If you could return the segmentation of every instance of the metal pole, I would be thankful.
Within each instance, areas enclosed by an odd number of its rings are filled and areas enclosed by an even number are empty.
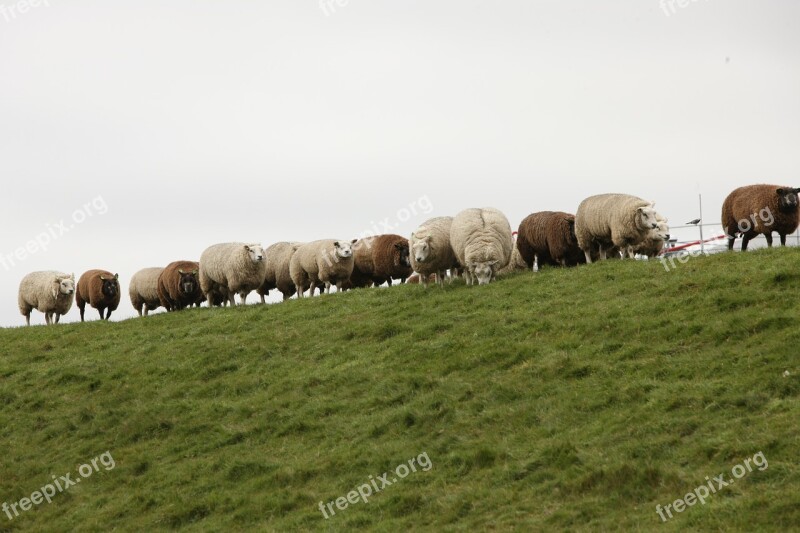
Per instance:
[[[702,201],[702,196],[700,193],[699,196],[700,220],[699,226],[700,234],[701,254],[705,255],[704,245],[703,228],[703,224]]]

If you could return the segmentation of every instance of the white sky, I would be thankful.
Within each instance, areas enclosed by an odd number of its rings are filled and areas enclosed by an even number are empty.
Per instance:
[[[0,0],[0,171],[3,187],[0,215],[0,256],[5,257],[63,219],[73,229],[23,260],[0,265],[0,326],[25,324],[15,301],[19,280],[29,271],[54,269],[79,274],[93,267],[121,273],[124,300],[112,320],[135,314],[127,297],[127,280],[140,268],[197,258],[205,247],[216,242],[301,240],[356,237],[388,217],[396,233],[407,234],[430,216],[451,215],[466,207],[493,206],[505,211],[514,228],[527,213],[543,210],[574,211],[585,196],[605,192],[627,192],[652,200],[675,226],[697,217],[697,195],[703,193],[706,222],[718,222],[722,199],[736,186],[761,182],[800,185],[800,3],[795,0],[699,0],[671,12],[656,0],[357,1],[319,5],[318,0],[253,1],[126,1],[54,0],[21,14],[18,1]],[[400,224],[397,213],[426,194],[432,208]],[[99,196],[92,216],[75,225],[71,214]],[[33,323],[44,323],[43,315],[34,311]],[[76,307],[65,319],[78,320]]]

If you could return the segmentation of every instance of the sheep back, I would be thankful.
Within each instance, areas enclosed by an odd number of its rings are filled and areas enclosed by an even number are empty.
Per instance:
[[[519,224],[517,243],[517,248],[523,260],[529,268],[533,267],[534,262],[538,260],[538,265],[567,266],[575,266],[586,262],[585,256],[578,243],[575,231],[575,215],[563,212],[544,211],[530,214]]]
[[[165,270],[161,267],[152,267],[139,270],[131,277],[129,284],[129,296],[133,306],[141,317],[143,308],[147,311],[155,309],[162,305],[159,298],[158,285],[159,275]]]

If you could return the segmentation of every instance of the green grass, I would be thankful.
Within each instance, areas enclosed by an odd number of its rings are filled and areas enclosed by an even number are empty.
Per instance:
[[[800,249],[775,249],[695,258],[667,273],[658,262],[609,262],[572,269],[519,274],[485,287],[396,287],[235,309],[200,309],[125,321],[0,330],[0,501],[15,502],[108,449],[116,462],[114,470],[103,470],[12,521],[0,514],[0,531],[52,530],[131,531],[183,529],[188,531],[305,530],[453,531],[460,530],[789,530],[800,525],[800,383],[798,379]],[[770,467],[754,472],[662,525],[655,511],[723,472],[762,451]],[[325,521],[317,508],[424,452],[433,464]]]

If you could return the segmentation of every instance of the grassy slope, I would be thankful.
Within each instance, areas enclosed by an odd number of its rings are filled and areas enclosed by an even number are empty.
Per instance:
[[[521,274],[485,287],[432,289],[410,286],[350,293],[268,306],[192,311],[115,323],[95,323],[0,330],[0,501],[15,501],[108,449],[118,464],[10,523],[0,514],[0,530],[140,530],[183,527],[195,531],[375,528],[380,530],[541,529],[784,529],[800,525],[800,468],[800,412],[798,375],[800,250],[786,249],[697,258],[667,274],[659,263],[611,262],[573,269]],[[670,503],[710,477],[726,471],[761,450],[770,468],[753,473],[662,526],[654,505]],[[426,451],[434,467],[415,474],[326,521],[316,507]]]

